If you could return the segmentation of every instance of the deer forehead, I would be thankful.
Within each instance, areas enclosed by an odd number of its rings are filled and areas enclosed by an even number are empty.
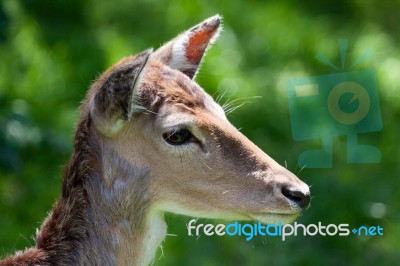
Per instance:
[[[177,120],[184,117],[188,118],[181,113],[186,114],[201,116],[202,112],[209,112],[222,119],[227,120],[225,113],[220,105],[215,102],[212,97],[208,94],[195,82],[179,71],[170,68],[157,62],[153,62],[147,72],[146,78],[143,83],[142,92],[143,93],[142,98],[147,99],[152,99],[152,105],[160,107],[163,106],[162,110],[164,118],[165,117],[175,114],[176,118],[171,118],[168,120]],[[160,112],[160,109],[152,111]]]

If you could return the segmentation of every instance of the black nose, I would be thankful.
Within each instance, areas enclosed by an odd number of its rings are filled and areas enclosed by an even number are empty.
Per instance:
[[[310,202],[310,195],[309,193],[305,194],[305,193],[295,188],[287,187],[283,187],[282,192],[283,195],[290,200],[295,203],[299,206],[304,209],[308,207]]]

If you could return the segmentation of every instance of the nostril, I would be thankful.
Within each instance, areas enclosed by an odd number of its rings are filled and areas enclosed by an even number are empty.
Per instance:
[[[284,187],[282,189],[282,194],[287,198],[293,202],[297,204],[302,208],[305,208],[309,206],[310,200],[310,194],[308,193],[306,194],[301,191],[294,188]]]

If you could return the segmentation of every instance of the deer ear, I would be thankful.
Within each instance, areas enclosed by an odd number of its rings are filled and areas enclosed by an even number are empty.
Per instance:
[[[122,128],[127,120],[131,118],[134,112],[136,105],[137,92],[142,82],[143,73],[145,72],[148,59],[152,52],[152,48],[135,56],[131,56],[123,59],[102,74],[98,80],[93,84],[91,89],[93,97],[89,100],[90,115],[96,128],[104,135],[110,137],[119,132]]]
[[[222,28],[221,23],[222,16],[216,15],[207,19],[178,36],[158,49],[152,56],[152,57],[168,65],[172,68],[179,70],[191,78],[193,78],[196,74],[204,54],[207,49],[217,38]]]

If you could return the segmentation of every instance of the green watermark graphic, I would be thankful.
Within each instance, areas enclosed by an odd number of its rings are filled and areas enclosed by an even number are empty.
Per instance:
[[[332,168],[332,138],[339,136],[347,136],[347,163],[379,163],[381,159],[381,154],[379,149],[373,146],[358,143],[358,134],[376,132],[382,130],[382,124],[377,83],[374,70],[346,71],[347,40],[339,40],[339,44],[341,59],[341,67],[337,66],[321,53],[317,53],[316,58],[339,73],[315,76],[294,78],[289,79],[286,84],[288,95],[293,140],[302,141],[321,139],[321,149],[307,150],[301,153],[298,158],[298,163],[301,167],[310,168]],[[368,50],[348,68],[351,69],[359,64],[372,55],[372,51]]]

